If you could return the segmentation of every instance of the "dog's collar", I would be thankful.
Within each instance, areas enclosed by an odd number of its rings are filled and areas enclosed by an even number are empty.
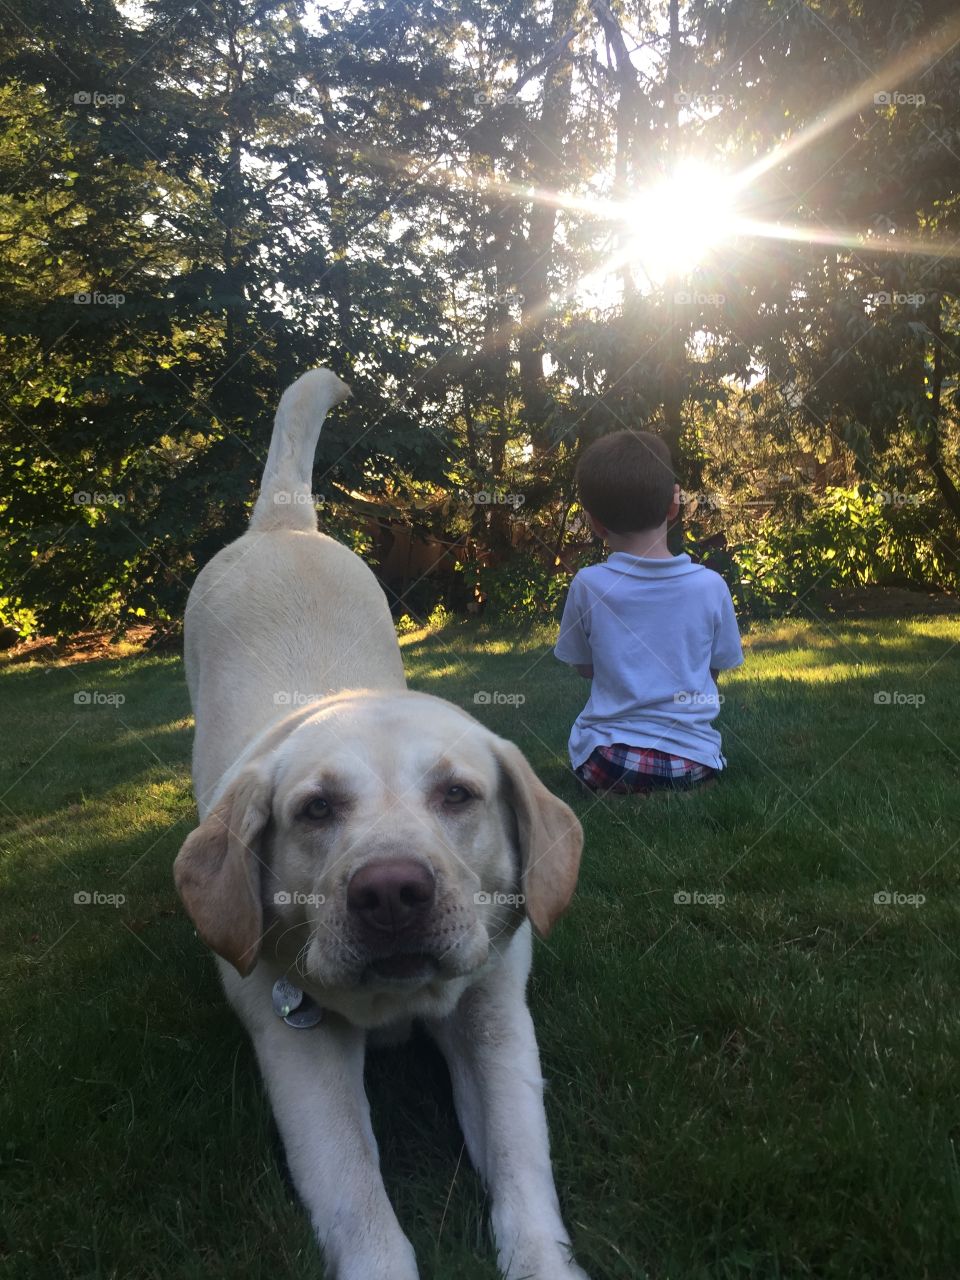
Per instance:
[[[274,1011],[287,1025],[299,1029],[307,1029],[316,1026],[323,1018],[324,1010],[308,995],[300,988],[281,977],[275,983],[272,990],[272,1002]]]

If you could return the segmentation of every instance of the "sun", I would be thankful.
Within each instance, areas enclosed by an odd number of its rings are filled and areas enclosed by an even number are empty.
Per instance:
[[[667,178],[642,190],[622,207],[622,220],[627,230],[629,258],[641,268],[652,284],[659,284],[672,277],[683,276],[699,263],[709,251],[733,236],[737,230],[736,201],[737,187],[727,175],[705,164],[691,161],[680,166]]]

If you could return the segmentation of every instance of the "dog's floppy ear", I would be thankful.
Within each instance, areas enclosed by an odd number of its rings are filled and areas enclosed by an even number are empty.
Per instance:
[[[573,811],[542,784],[517,746],[500,739],[495,752],[506,775],[509,798],[517,819],[522,861],[522,887],[527,915],[539,937],[546,937],[555,922],[568,907],[576,887],[583,841],[582,828]]]
[[[247,768],[230,785],[220,800],[185,841],[174,863],[174,879],[178,893],[202,940],[245,976],[253,969],[259,955],[263,925],[260,879],[259,842],[270,816],[271,783],[258,768]]]

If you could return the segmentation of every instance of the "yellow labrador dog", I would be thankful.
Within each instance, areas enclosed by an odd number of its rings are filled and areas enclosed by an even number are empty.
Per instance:
[[[489,1192],[499,1266],[507,1280],[586,1280],[571,1255],[551,1172],[537,1044],[525,997],[534,930],[544,936],[572,899],[583,838],[574,813],[541,784],[519,750],[446,701],[406,690],[399,648],[385,598],[368,568],[349,549],[317,531],[311,488],[314,453],[323,418],[350,391],[332,372],[319,368],[302,376],[281,398],[261,488],[248,531],[205,566],[191,592],[185,619],[186,671],[196,723],[193,775],[201,821],[179,851],[174,870],[178,892],[201,938],[216,952],[226,993],[252,1039],[299,1194],[308,1209],[331,1276],[341,1280],[417,1280],[417,1262],[385,1193],[362,1081],[367,1032],[393,1039],[420,1018],[445,1054],[467,1149]]]

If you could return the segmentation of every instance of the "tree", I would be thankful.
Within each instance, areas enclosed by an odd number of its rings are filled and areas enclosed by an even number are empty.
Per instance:
[[[686,489],[731,469],[744,441],[755,458],[813,453],[864,482],[916,487],[938,580],[953,580],[960,513],[957,454],[958,258],[946,248],[957,231],[960,56],[940,26],[952,17],[946,0],[798,6],[782,0],[550,3],[402,0],[339,11],[271,0],[224,0],[213,7],[158,0],[134,10],[21,2],[0,11],[3,127],[0,137],[0,257],[10,285],[0,304],[4,421],[0,469],[4,583],[0,609],[38,608],[44,626],[125,625],[131,616],[176,617],[196,568],[244,524],[280,391],[309,365],[329,363],[349,379],[356,399],[324,429],[315,481],[333,519],[350,534],[349,491],[387,494],[417,527],[450,542],[450,561],[469,546],[505,557],[520,541],[552,565],[573,510],[572,470],[583,443],[606,431],[641,424],[664,432]],[[789,229],[781,240],[745,233],[711,253],[687,279],[646,280],[638,268],[629,199],[691,154],[752,176],[740,196],[742,215]],[[872,79],[893,53],[908,99],[874,102]],[[519,493],[524,503],[467,504],[456,492]],[[688,509],[691,537],[724,522]]]

